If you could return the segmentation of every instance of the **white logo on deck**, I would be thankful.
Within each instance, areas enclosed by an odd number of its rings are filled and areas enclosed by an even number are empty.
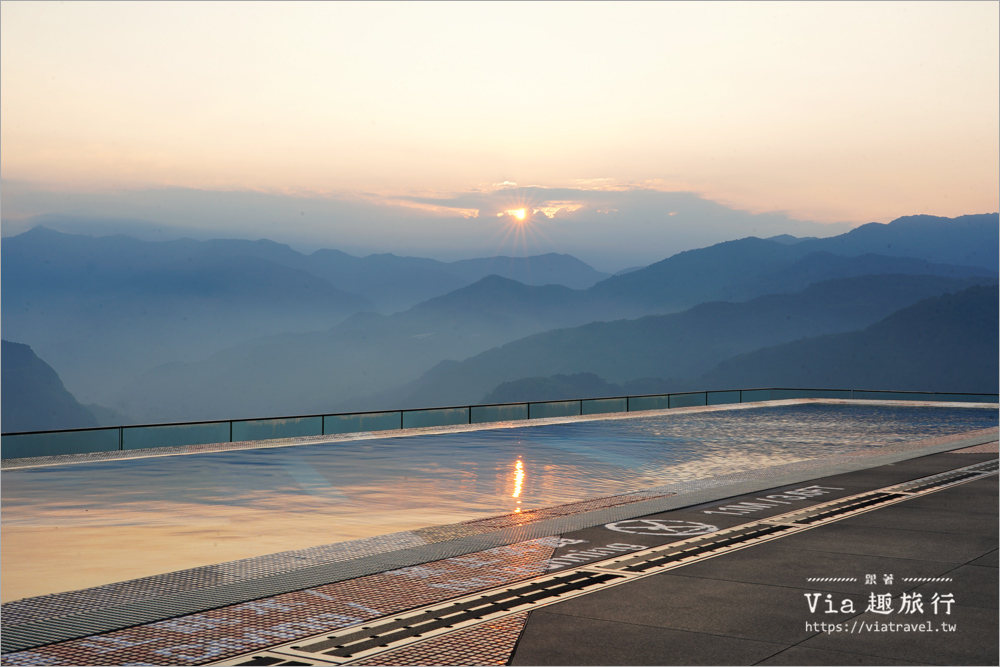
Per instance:
[[[719,527],[708,524],[675,520],[645,520],[637,519],[606,524],[605,528],[619,532],[644,535],[673,536],[692,536],[701,535],[717,531]]]

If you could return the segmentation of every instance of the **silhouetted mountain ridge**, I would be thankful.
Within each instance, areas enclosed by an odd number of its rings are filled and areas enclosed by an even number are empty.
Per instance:
[[[36,356],[28,345],[2,340],[0,354],[3,359],[0,413],[2,417],[0,428],[5,433],[13,432],[95,427],[98,423],[93,414],[78,402],[65,388],[57,373],[47,364]]]
[[[996,285],[971,287],[959,292],[926,299],[896,312],[860,331],[811,338],[757,350],[725,361],[704,375],[700,382],[702,386],[742,386],[749,381],[761,386],[806,387],[826,387],[912,391],[998,393],[998,354],[997,333],[1000,326],[999,292]]]
[[[883,275],[832,280],[818,283],[798,293],[767,295],[743,303],[708,302],[679,313],[608,322],[595,322],[577,327],[548,331],[517,340],[431,372],[410,385],[345,404],[343,409],[377,409],[384,406],[413,407],[475,403],[502,383],[528,378],[592,373],[611,383],[623,383],[638,378],[696,378],[726,358],[776,343],[824,334],[859,329],[921,299],[968,286],[987,279],[973,278],[962,280],[922,275]]]
[[[795,243],[749,237],[680,253],[635,271],[610,277],[587,290],[594,299],[604,301],[622,317],[634,317],[652,312],[673,312],[707,301],[738,298],[745,299],[771,292],[780,285],[781,271],[796,277],[796,285],[804,287],[807,263],[802,260],[814,253],[854,258],[869,255],[878,255],[857,262],[843,261],[835,264],[827,258],[825,279],[872,273],[917,273],[916,264],[896,261],[902,257],[925,262],[925,268],[937,275],[966,276],[958,267],[976,275],[996,275],[1000,257],[1000,214],[966,215],[953,219],[930,216],[906,216],[887,224],[869,223],[842,235],[821,239],[802,239]],[[864,263],[871,265],[862,272]]]
[[[998,300],[1000,294],[995,286],[979,286],[923,300],[897,311],[862,330],[802,339],[760,349],[725,360],[698,379],[665,378],[644,378],[619,384],[610,383],[592,373],[529,377],[502,383],[482,398],[482,403],[499,403],[726,389],[742,387],[838,388],[969,393],[998,393],[998,384]]]
[[[872,253],[900,257],[910,257],[936,263],[975,266],[995,271],[1000,261],[998,213],[959,216],[954,218],[925,215],[902,216],[887,224],[871,223],[860,226],[842,235],[803,242],[801,246],[808,251],[824,251],[839,255],[852,256]]]

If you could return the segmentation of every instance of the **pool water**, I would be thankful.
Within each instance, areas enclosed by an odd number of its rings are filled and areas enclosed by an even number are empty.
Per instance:
[[[111,461],[4,471],[2,475],[2,597],[5,601],[259,555],[519,511],[810,459],[827,455],[997,426],[996,409],[805,404],[715,411],[676,412],[652,416],[362,440],[298,446]]]

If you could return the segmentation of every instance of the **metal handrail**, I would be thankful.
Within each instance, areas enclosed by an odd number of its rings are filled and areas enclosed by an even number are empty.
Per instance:
[[[530,420],[554,416],[583,416],[585,403],[600,401],[625,401],[624,410],[608,410],[585,414],[597,414],[636,411],[632,404],[643,399],[661,399],[664,408],[700,405],[752,402],[771,400],[776,392],[792,392],[802,394],[797,398],[809,398],[808,394],[840,394],[843,398],[854,399],[856,394],[891,395],[898,400],[932,400],[937,397],[961,397],[978,402],[997,402],[998,394],[982,393],[800,388],[767,387],[763,388],[701,391],[518,402],[468,405],[340,413],[324,413],[275,417],[173,422],[2,433],[3,439],[28,439],[39,441],[46,436],[54,436],[59,439],[72,438],[72,434],[86,435],[117,431],[117,449],[148,448],[154,446],[172,446],[168,444],[126,447],[126,432],[154,429],[190,429],[200,426],[221,426],[228,425],[228,442],[234,442],[234,424],[256,425],[264,428],[270,421],[275,428],[290,423],[300,424],[305,420],[319,420],[319,432],[252,438],[257,440],[290,437],[334,435],[327,432],[327,419],[356,420],[362,424],[366,418],[384,417],[378,429],[362,428],[335,433],[343,433],[401,429],[423,426],[457,425],[463,422],[454,420],[454,410],[465,411],[464,422],[470,424],[517,420]],[[492,419],[473,422],[473,410],[518,408],[524,406],[524,417]],[[532,406],[562,405],[578,403],[576,413],[546,414],[532,416]],[[453,414],[440,423],[407,425],[406,415],[418,416],[422,413],[426,416]],[[398,424],[386,428],[385,418],[398,413]],[[688,402],[680,397],[704,397],[702,402]],[[709,402],[712,394],[721,399],[725,396],[737,399]],[[211,444],[205,440],[179,443],[175,440],[174,444]],[[226,442],[227,440],[213,435],[209,440],[213,443]],[[89,451],[115,451],[110,446]],[[675,396],[683,405],[673,406]],[[761,397],[761,392],[768,392],[766,399]]]

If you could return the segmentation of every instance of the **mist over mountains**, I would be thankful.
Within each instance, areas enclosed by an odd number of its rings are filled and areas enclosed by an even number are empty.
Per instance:
[[[928,298],[895,312],[860,331],[805,338],[749,352],[726,360],[696,378],[647,377],[615,384],[591,372],[525,378],[503,382],[481,399],[481,404],[554,400],[588,397],[616,396],[755,387],[859,388],[917,391],[997,393],[998,348],[996,343],[1000,294],[995,286],[973,286],[959,292]]]
[[[728,358],[764,347],[798,339],[861,329],[924,298],[963,289],[984,279],[957,279],[915,275],[875,275],[819,282],[799,293],[767,295],[742,303],[716,302],[702,304],[680,313],[598,323],[549,331],[509,343],[456,363],[443,363],[411,385],[381,398],[380,402],[410,407],[459,404],[464,396],[476,396],[475,403],[500,384],[522,378],[591,373],[611,383],[623,383],[644,378],[667,379],[672,391],[687,390],[697,378]]]
[[[995,310],[977,285],[996,285],[1000,237],[997,213],[951,219],[912,215],[886,225],[870,224],[829,239],[745,238],[680,253],[645,267],[609,276],[568,255],[483,258],[451,262],[386,254],[357,257],[329,248],[306,255],[270,240],[141,241],[121,235],[96,238],[37,228],[2,241],[2,338],[27,344],[101,420],[149,422],[236,418],[477,403],[483,400],[518,400],[566,391],[644,393],[701,387],[704,382],[749,385],[834,382],[855,387],[879,380],[879,366],[869,359],[866,370],[841,362],[842,372],[796,375],[789,370],[804,353],[839,359],[856,345],[876,346],[875,340],[910,340],[893,315],[939,333],[936,344],[960,345],[975,327],[936,328],[934,319],[969,314],[963,321],[994,322],[991,344],[996,348]],[[944,367],[924,365],[923,382],[973,391],[996,391],[996,354],[985,366],[994,379],[990,390],[961,357]],[[942,305],[903,317],[921,302],[972,293],[956,311]],[[847,347],[787,347],[844,335]],[[788,378],[788,382],[764,382],[767,377]]]
[[[761,386],[886,388],[890,390],[989,393],[997,393],[999,357],[997,335],[1000,328],[1000,293],[996,285],[985,285],[926,299],[892,314],[860,331],[810,338],[758,350],[724,361],[701,378],[700,386],[742,386],[751,379]]]
[[[429,259],[383,255],[358,258],[333,250],[318,251],[307,256],[274,242],[234,240],[145,242],[120,235],[99,238],[65,234],[40,227],[2,241],[3,336],[11,341],[29,341],[37,353],[54,365],[74,395],[86,402],[106,403],[110,394],[148,370],[164,364],[194,361],[253,339],[290,332],[323,331],[361,312],[392,312],[461,288],[487,275],[505,275],[530,285],[552,283],[586,287],[607,276],[574,258],[556,254],[525,258],[496,257],[447,263]],[[515,337],[537,330],[515,329]]]

